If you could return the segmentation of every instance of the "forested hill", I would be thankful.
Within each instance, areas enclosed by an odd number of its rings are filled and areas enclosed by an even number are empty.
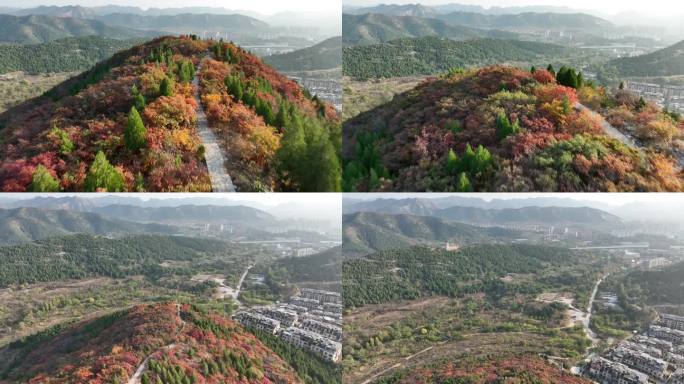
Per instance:
[[[439,74],[456,67],[465,68],[500,63],[509,63],[522,65],[549,62],[558,58],[572,55],[574,50],[559,45],[516,40],[478,39],[459,41],[431,36],[419,38],[403,38],[384,43],[343,48],[344,75],[358,79],[381,78]]]
[[[0,114],[0,190],[45,192],[66,191],[150,192],[211,191],[212,187],[206,164],[205,147],[198,130],[198,96],[226,161],[223,165],[239,191],[336,191],[340,189],[340,119],[333,106],[319,99],[248,52],[232,43],[199,39],[195,36],[160,37],[116,54],[88,71],[57,86],[46,94]],[[199,88],[193,85],[195,74],[199,79]]]
[[[488,37],[493,38],[514,39],[518,34],[493,30],[482,30],[456,25],[450,25],[440,20],[423,18],[411,16],[393,16],[378,14],[371,14],[357,15],[343,14],[343,44],[348,45],[359,45],[380,43],[407,37],[414,37],[435,36],[457,40]]]
[[[280,71],[294,71],[317,70],[323,70],[337,68],[341,67],[342,59],[342,37],[333,37],[313,46],[292,52],[264,57],[263,60],[267,63]]]
[[[660,50],[644,55],[632,57],[625,57],[612,60],[608,63],[608,67],[614,67],[616,72],[619,76],[632,77],[680,76],[684,74],[684,41],[678,43]]]
[[[15,16],[0,14],[0,43],[16,43],[20,44],[33,43],[43,43],[62,38],[71,37],[97,36],[120,39],[144,38],[155,35],[158,33],[142,31],[133,28],[110,26],[100,21],[94,20],[65,17],[56,17],[41,15]]]
[[[458,244],[469,244],[481,242],[494,242],[504,239],[511,239],[517,236],[517,232],[499,228],[481,228],[459,223],[446,222],[438,218],[408,215],[393,215],[378,213],[363,212],[343,216],[343,251],[346,256],[360,255],[386,249],[406,247],[421,244],[435,245],[442,247],[446,241]]]
[[[46,210],[34,208],[20,208],[7,210],[0,209],[0,245],[14,244],[70,234],[83,233],[105,235],[135,233],[161,233],[172,234],[176,232],[175,228],[167,225],[149,224],[142,224],[107,218],[94,213],[59,210]]]
[[[134,235],[113,239],[82,234],[50,238],[31,243],[0,247],[0,287],[6,287],[18,284],[27,284],[99,277],[121,278],[142,275],[152,278],[158,278],[166,273],[173,272],[180,274],[191,272],[183,267],[161,266],[164,261],[189,262],[198,260],[201,256],[230,254],[228,244],[219,240],[189,238],[177,236]]]
[[[541,273],[547,268],[569,265],[576,262],[577,255],[568,249],[533,245],[494,245],[490,244],[466,247],[454,252],[438,249],[419,247],[386,250],[357,259],[345,261],[343,265],[343,281],[345,306],[352,307],[410,299],[433,295],[440,295],[456,297],[466,294],[485,293],[494,298],[518,290],[522,292],[534,288],[520,286],[516,283],[506,283],[501,278],[509,274]]]
[[[647,102],[626,90],[610,90],[583,79],[582,72],[567,66],[523,69],[507,65],[495,65],[474,69],[454,69],[439,77],[431,77],[412,89],[396,95],[388,102],[345,121],[343,132],[344,191],[495,191],[504,192],[529,191],[568,192],[593,191],[679,191],[684,189],[684,179],[669,149],[675,139],[680,137],[684,120],[672,117],[655,104]],[[620,141],[605,127],[608,121],[634,130],[634,137],[646,143],[648,150],[638,149],[628,141]]]
[[[82,71],[90,68],[101,61],[109,58],[118,51],[128,49],[137,44],[139,40],[127,40],[113,39],[96,36],[74,37],[56,40],[41,44],[18,45],[12,44],[0,45],[0,74],[8,72],[21,71],[32,74]]]
[[[302,367],[314,367],[317,362],[299,352],[274,338],[268,346],[231,319],[185,304],[164,303],[151,305],[141,305],[71,325],[56,326],[0,349],[0,383],[38,382],[43,383],[66,382],[77,384],[108,382],[126,383],[148,356],[147,368],[143,371],[141,382],[146,383],[234,382],[249,383],[304,383],[291,364],[298,364]]]

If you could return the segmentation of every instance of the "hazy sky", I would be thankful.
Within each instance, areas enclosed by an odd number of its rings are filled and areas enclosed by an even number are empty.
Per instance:
[[[684,206],[684,194],[670,193],[532,193],[477,193],[471,194],[445,193],[350,193],[344,195],[345,198],[356,199],[377,199],[381,198],[386,199],[393,198],[397,199],[414,198],[436,198],[452,196],[479,198],[488,201],[495,199],[518,199],[541,198],[561,198],[583,201],[592,201],[617,206],[638,202],[649,203],[670,203],[676,206]]]
[[[575,9],[585,9],[608,14],[615,14],[627,11],[634,11],[651,15],[670,15],[675,11],[674,13],[683,13],[684,10],[681,2],[672,0],[653,0],[649,1],[639,0],[609,0],[605,1],[595,0],[575,0],[571,1],[547,0],[465,0],[461,1],[441,0],[343,0],[344,5],[373,5],[383,3],[388,3],[405,4],[418,3],[428,5],[434,5],[452,3],[475,5],[486,7],[497,6],[515,6],[546,5],[568,7]]]
[[[271,14],[284,11],[307,12],[341,12],[341,0],[253,0],[247,1],[239,0],[147,0],[143,1],[137,0],[18,0],[0,0],[0,7],[33,7],[41,5],[57,5],[61,6],[68,5],[99,6],[111,4],[125,6],[134,6],[147,9],[151,7],[162,8],[167,8],[201,6],[220,7],[235,10],[245,10],[257,12],[264,14]]]

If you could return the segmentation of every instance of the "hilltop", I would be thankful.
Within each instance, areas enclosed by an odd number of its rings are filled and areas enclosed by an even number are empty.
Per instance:
[[[280,71],[297,71],[326,70],[340,67],[342,62],[342,37],[333,37],[313,46],[292,52],[264,57],[264,61]]]
[[[429,78],[415,88],[394,97],[391,101],[346,121],[343,129],[344,189],[351,191],[544,191],[678,191],[684,188],[673,142],[681,136],[683,121],[625,90],[609,90],[584,80],[581,73],[571,68],[523,70],[512,66],[495,65],[476,69],[453,69],[442,76]]]
[[[684,40],[674,45],[656,51],[649,54],[632,57],[623,57],[612,60],[607,63],[607,67],[613,69],[619,76],[630,77],[647,77],[670,76],[679,76],[684,75]]]
[[[212,185],[205,155],[210,144],[213,156],[219,151],[225,161],[214,165],[232,177],[233,184],[241,191],[320,191],[339,190],[340,121],[332,106],[312,96],[297,84],[263,63],[260,59],[232,43],[198,39],[193,36],[159,38],[118,53],[90,70],[59,85],[41,97],[26,102],[0,115],[0,189],[7,191],[211,191]],[[215,137],[199,136],[202,112],[206,112],[209,128]],[[196,74],[198,86],[192,83]]]
[[[0,382],[58,383],[67,381],[71,383],[126,382],[138,371],[142,372],[137,377],[142,383],[175,382],[270,383],[303,383],[293,368],[274,351],[233,321],[212,313],[206,313],[189,305],[166,304],[142,305],[69,326],[58,326],[16,342],[0,350]]]
[[[512,39],[518,36],[513,33],[493,30],[489,31],[477,29],[459,25],[450,25],[441,20],[409,16],[395,16],[380,14],[369,14],[357,15],[343,14],[343,41],[345,45],[355,45],[374,44],[409,37],[416,37],[435,36],[457,40],[488,37],[493,38],[507,38]]]

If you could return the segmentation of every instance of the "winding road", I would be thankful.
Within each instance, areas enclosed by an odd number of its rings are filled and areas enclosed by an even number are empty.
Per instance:
[[[197,123],[199,136],[205,149],[205,157],[207,166],[210,176],[213,192],[237,192],[230,176],[225,169],[225,159],[219,145],[216,137],[209,127],[203,105],[201,101],[199,89],[199,73],[202,65],[198,65],[196,73],[192,83],[195,91],[195,99],[198,105],[197,114]]]
[[[597,334],[590,328],[591,323],[592,311],[594,302],[600,285],[609,275],[608,273],[597,281],[593,289],[592,294],[588,303],[586,311],[586,315],[582,322],[587,336],[592,342],[592,346],[596,346],[599,341]]]

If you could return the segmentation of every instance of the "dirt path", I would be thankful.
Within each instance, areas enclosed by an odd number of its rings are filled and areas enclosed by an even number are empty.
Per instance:
[[[128,381],[127,384],[140,384],[142,376],[147,369],[149,361],[154,355],[161,351],[165,350],[169,350],[175,347],[177,344],[173,343],[163,347],[147,356],[143,361],[138,367],[133,375]],[[180,316],[180,304],[177,303],[177,316],[181,323],[182,324],[180,330],[178,331],[179,335],[183,330],[186,323]]]
[[[375,374],[368,379],[362,382],[362,384],[368,384],[377,378],[384,375],[389,372],[395,369],[402,367],[404,363],[399,362]],[[424,349],[413,354],[403,358],[403,362],[407,362],[420,355],[430,351],[436,347],[432,346]],[[442,341],[437,345],[443,345],[447,343],[447,341]]]
[[[205,157],[211,181],[213,192],[237,192],[230,176],[225,169],[225,159],[223,153],[220,148],[216,137],[209,127],[203,105],[202,106],[199,90],[199,73],[202,66],[198,66],[196,75],[193,80],[193,84],[195,91],[195,99],[198,105],[197,116],[197,123],[199,135],[205,150]]]
[[[639,149],[638,145],[635,142],[632,138],[624,134],[614,127],[609,123],[599,114],[591,110],[582,104],[578,102],[573,107],[578,111],[585,111],[601,120],[599,121],[603,130],[605,134],[609,136],[618,140],[628,146],[634,149]]]

